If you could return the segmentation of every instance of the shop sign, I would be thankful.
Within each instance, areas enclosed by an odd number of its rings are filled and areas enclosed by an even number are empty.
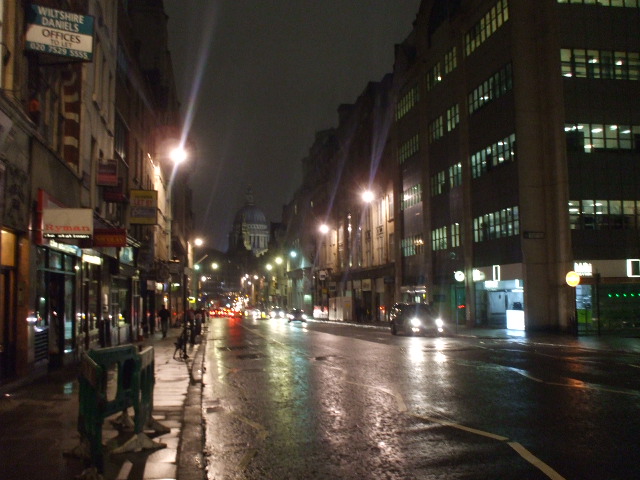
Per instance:
[[[593,267],[592,263],[586,262],[574,262],[574,270],[578,275],[583,276],[592,276],[593,274]]]
[[[105,187],[103,191],[103,198],[106,202],[117,203],[127,203],[127,198],[123,186],[123,182],[122,178],[118,178],[117,186]]]
[[[93,232],[93,211],[89,209],[65,208],[45,208],[42,213],[43,233],[43,238],[62,239],[88,239],[92,238]]]
[[[93,242],[93,247],[125,247],[127,243],[127,233],[126,229],[115,229],[94,229]]]
[[[130,224],[156,225],[158,223],[157,219],[158,211],[158,192],[154,190],[130,190]]]
[[[118,164],[117,160],[113,159],[108,159],[110,160],[103,161],[98,164],[98,169],[96,183],[99,186],[103,186],[118,187]]]
[[[371,291],[371,279],[363,279],[362,282],[362,290],[365,291]]]
[[[83,61],[92,61],[93,51],[94,17],[33,4],[26,11],[27,20],[26,29],[26,49],[30,51],[66,57],[71,59]]]

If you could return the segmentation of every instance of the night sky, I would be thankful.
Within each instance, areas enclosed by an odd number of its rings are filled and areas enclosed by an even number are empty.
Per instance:
[[[244,205],[247,187],[251,186],[256,204],[271,221],[281,221],[282,206],[290,201],[301,180],[301,161],[308,153],[317,131],[338,126],[337,107],[343,103],[354,103],[369,81],[378,81],[393,68],[394,44],[402,42],[410,32],[421,0],[164,0],[168,20],[169,42],[178,90],[188,128],[197,148],[190,164],[197,234],[205,238],[208,246],[226,251],[228,235],[236,212]]]

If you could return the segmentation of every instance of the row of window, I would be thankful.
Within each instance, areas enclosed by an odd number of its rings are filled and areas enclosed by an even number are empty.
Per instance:
[[[489,240],[519,235],[519,210],[518,206],[514,206],[490,213],[482,215],[473,219],[473,228],[474,242],[481,242]]]
[[[455,129],[458,125],[460,120],[459,105],[457,104],[446,110],[444,115],[437,116],[428,126],[429,139],[429,143],[432,143],[440,138],[444,136],[445,116],[446,118],[446,129],[447,133]]]
[[[576,4],[593,5],[597,5],[609,7],[633,7],[635,8],[640,7],[640,0],[557,0],[557,3],[566,4]]]
[[[405,238],[403,238],[401,242],[401,249],[403,257],[408,257],[413,256],[417,254],[422,253],[424,246],[424,242],[422,234],[418,234]]]
[[[432,230],[432,251],[443,250],[459,247],[461,244],[460,227],[460,223],[454,223],[449,226],[445,226]]]
[[[398,160],[400,164],[401,164],[409,158],[416,154],[419,150],[419,134],[416,134],[404,143],[400,145],[398,155]]]
[[[570,200],[568,204],[570,227],[572,229],[625,229],[636,230],[640,229],[640,200]]]
[[[465,55],[468,56],[494,33],[509,19],[508,0],[498,0],[494,6],[464,35]]]
[[[576,49],[561,48],[561,71],[563,76],[568,77],[583,78],[629,80],[640,80],[640,52],[617,51],[574,48]]]
[[[583,151],[587,153],[591,153],[596,149],[614,149],[631,150],[639,147],[638,142],[640,139],[640,125],[593,124],[566,124],[564,128],[568,148],[573,151]]]
[[[462,162],[455,163],[457,164],[452,165],[447,169],[437,173],[431,177],[431,196],[436,196],[446,192],[447,178],[448,176],[448,187],[451,189],[462,184]]]
[[[419,93],[418,86],[414,85],[399,101],[396,108],[396,120],[398,120],[405,116],[410,110],[416,106],[419,101]]]
[[[473,113],[486,104],[500,97],[512,89],[513,85],[512,72],[512,67],[510,62],[486,80],[468,94],[468,104],[469,114]]]
[[[412,186],[405,190],[404,189],[401,205],[401,210],[403,210],[419,203],[422,201],[422,186],[419,182],[418,184]]]
[[[471,165],[472,178],[477,178],[486,173],[490,170],[505,162],[512,162],[516,160],[515,147],[516,140],[514,133],[507,137],[471,155],[470,161]]]
[[[435,87],[438,84],[443,81],[442,68],[441,62],[439,60],[426,74],[426,90],[429,91]],[[446,76],[453,71],[457,66],[457,50],[455,46],[444,55],[444,72]]]

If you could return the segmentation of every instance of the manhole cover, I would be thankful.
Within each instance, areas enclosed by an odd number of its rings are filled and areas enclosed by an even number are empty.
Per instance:
[[[226,351],[230,351],[243,350],[249,348],[249,346],[247,345],[238,345],[234,346],[230,346],[218,347],[219,350]]]
[[[264,355],[262,355],[258,353],[248,353],[250,354],[245,354],[237,355],[237,358],[241,360],[248,359],[257,359],[262,357]]]

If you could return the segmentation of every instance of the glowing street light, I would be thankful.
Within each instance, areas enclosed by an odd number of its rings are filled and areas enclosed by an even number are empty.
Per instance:
[[[219,267],[218,263],[217,262],[213,262],[211,265],[211,267],[213,270],[217,270]]]
[[[320,233],[325,234],[327,234],[329,231],[329,227],[328,225],[323,223],[323,224],[320,225],[319,228]]]
[[[281,265],[283,263],[283,259],[280,257],[276,257],[275,259],[275,263],[279,265]]]
[[[367,203],[371,203],[374,199],[374,194],[371,190],[367,190],[362,193],[362,200]]]
[[[194,241],[195,246],[200,247],[204,244],[204,242],[202,238],[196,238]]]
[[[175,147],[170,153],[170,157],[172,161],[176,164],[180,164],[186,160],[187,158],[187,153],[185,149],[181,147]]]

